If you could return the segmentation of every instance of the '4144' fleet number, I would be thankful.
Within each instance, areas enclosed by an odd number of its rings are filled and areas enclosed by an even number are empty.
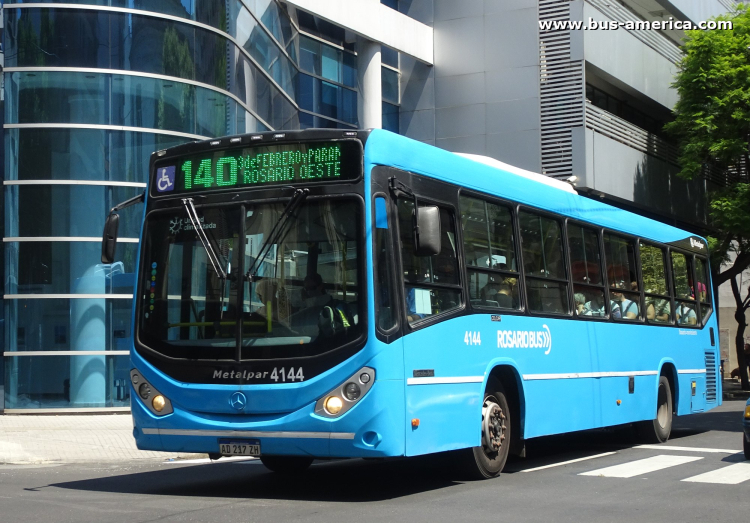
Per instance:
[[[464,341],[466,345],[481,345],[481,333],[478,331],[466,331]]]

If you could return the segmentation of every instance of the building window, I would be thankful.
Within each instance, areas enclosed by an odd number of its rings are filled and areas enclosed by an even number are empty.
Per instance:
[[[396,133],[399,133],[399,107],[395,105],[386,102],[382,102],[382,125],[383,129]]]
[[[621,100],[587,83],[586,88],[586,99],[593,105],[609,112],[632,124],[660,137],[663,135],[662,129],[666,122],[652,117],[641,111],[633,107],[626,101]]]

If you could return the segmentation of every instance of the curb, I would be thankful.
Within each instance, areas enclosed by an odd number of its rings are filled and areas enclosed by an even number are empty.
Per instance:
[[[739,400],[746,401],[750,396],[750,391],[742,391],[740,392],[731,392],[723,394],[723,400]]]

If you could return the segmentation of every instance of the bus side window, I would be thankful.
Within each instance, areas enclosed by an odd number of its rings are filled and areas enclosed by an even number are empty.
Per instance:
[[[512,214],[508,207],[489,203],[479,199],[462,196],[460,200],[462,229],[471,303],[473,307],[515,309],[520,307],[518,276],[515,253]]]
[[[680,325],[695,326],[698,321],[698,315],[697,306],[694,294],[692,274],[692,258],[677,252],[672,252],[671,257],[675,298],[675,316],[676,322]]]
[[[641,241],[640,248],[642,275],[645,294],[645,316],[649,323],[671,323],[672,313],[670,294],[666,273],[666,254],[664,249]]]
[[[563,257],[563,243],[561,226],[557,220],[524,211],[520,211],[519,216],[519,222],[521,233],[522,251],[529,310],[533,312],[568,314],[569,310],[567,289],[568,285]]]
[[[705,323],[712,311],[710,288],[710,281],[708,277],[708,266],[707,261],[703,258],[697,256],[695,257],[696,269],[696,285],[697,297],[700,304],[702,322],[705,326]]]
[[[617,319],[636,321],[641,318],[640,296],[636,262],[635,241],[605,232],[604,241],[608,280],[610,288],[610,297],[611,317]]]
[[[375,283],[377,326],[381,331],[389,331],[396,323],[396,317],[394,313],[393,300],[391,289],[393,278],[393,262],[394,258],[388,232],[389,228],[387,210],[387,200],[379,195],[375,200],[375,225],[374,229],[376,266]]]
[[[406,300],[407,318],[410,323],[459,307],[463,301],[458,271],[456,237],[453,213],[444,207],[439,208],[441,223],[441,252],[434,256],[416,256],[415,251],[413,228],[413,219],[414,201],[405,199],[398,199],[399,228],[402,257],[402,268],[405,286],[404,293]]]
[[[572,223],[568,225],[568,233],[571,267],[571,277],[573,284],[575,307],[574,311],[577,316],[585,317],[600,318],[606,317],[604,286],[602,276],[602,264],[598,236],[595,230]]]

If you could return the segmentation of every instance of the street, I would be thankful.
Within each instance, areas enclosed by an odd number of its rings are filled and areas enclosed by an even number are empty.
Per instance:
[[[441,457],[375,461],[349,460],[316,462],[306,474],[290,477],[271,474],[256,460],[209,463],[206,459],[89,464],[0,465],[0,521],[102,522],[107,521],[319,521],[324,522],[357,521],[488,521],[495,520],[576,522],[587,521],[697,521],[744,518],[750,508],[750,467],[741,452],[741,416],[745,402],[734,400],[709,413],[676,419],[672,437],[665,445],[640,446],[629,427],[542,438],[527,443],[528,458],[511,460],[499,479],[467,483],[455,477]]]

